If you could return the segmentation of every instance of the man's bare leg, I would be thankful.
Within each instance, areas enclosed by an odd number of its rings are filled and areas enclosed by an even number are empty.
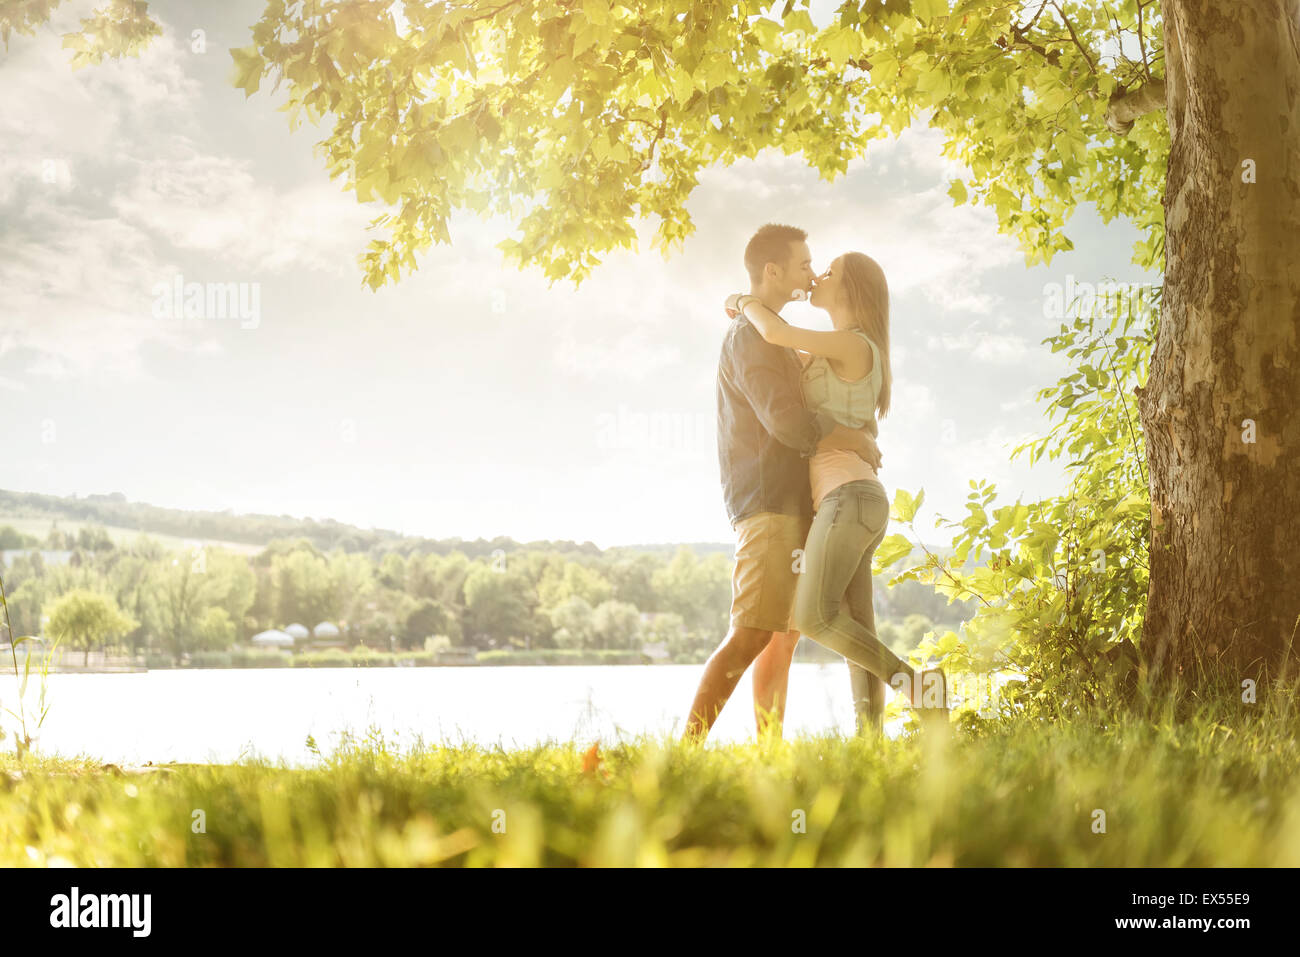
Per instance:
[[[744,627],[735,627],[709,658],[692,706],[683,740],[704,740],[744,672],[768,644],[772,636],[772,632]]]
[[[770,732],[778,738],[782,738],[782,732],[789,673],[794,652],[800,638],[798,631],[773,633],[772,639],[754,661],[752,680],[756,726],[759,738]]]

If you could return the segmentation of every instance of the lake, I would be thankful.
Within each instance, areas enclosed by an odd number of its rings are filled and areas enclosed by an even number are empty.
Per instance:
[[[116,763],[230,762],[254,756],[306,767],[317,760],[305,744],[309,734],[327,755],[347,729],[359,739],[374,725],[392,747],[406,751],[420,735],[425,745],[466,742],[515,748],[551,741],[611,742],[641,734],[681,733],[704,665],[165,670],[128,674],[51,674],[47,694],[49,713],[33,745],[44,754],[87,755]],[[784,736],[835,731],[852,736],[854,723],[847,666],[840,664],[793,663],[790,676]],[[710,743],[754,740],[751,673],[746,672],[709,735]],[[0,705],[16,711],[13,675],[0,681]],[[28,711],[39,697],[38,679],[32,679],[27,696]],[[885,727],[891,738],[901,730],[901,720]],[[5,713],[5,729],[13,729],[17,720]]]

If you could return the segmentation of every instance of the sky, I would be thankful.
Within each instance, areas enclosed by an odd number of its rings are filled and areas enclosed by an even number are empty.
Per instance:
[[[727,294],[748,288],[741,255],[748,238],[766,221],[805,228],[818,272],[843,251],[861,250],[881,262],[891,289],[893,408],[880,425],[884,485],[927,495],[916,526],[927,541],[943,541],[934,517],[960,518],[971,479],[994,481],[1008,501],[1054,494],[1066,481],[1058,463],[1009,462],[1010,448],[1049,427],[1033,395],[1066,371],[1041,341],[1059,326],[1044,307],[1049,283],[1146,280],[1129,262],[1137,231],[1082,208],[1066,229],[1076,248],[1032,269],[988,209],[952,205],[947,184],[963,170],[941,155],[942,138],[919,124],[895,141],[875,143],[833,183],[780,150],[704,172],[686,206],[697,229],[667,260],[649,245],[656,221],[639,223],[640,249],[609,256],[579,289],[506,264],[494,245],[514,235],[512,222],[459,211],[450,219],[451,246],[434,245],[401,284],[370,292],[357,265],[376,206],[363,206],[329,175],[311,147],[328,132],[307,123],[294,133],[265,90],[248,99],[229,84],[230,48],[248,45],[262,2],[152,2],[149,9],[166,30],[139,58],[72,71],[59,40],[94,4],[72,0],[34,38],[13,36],[0,68],[0,388],[8,447],[0,463],[0,488],[64,495],[121,492],[130,500],[172,507],[308,516],[438,538],[592,541],[598,545],[732,540],[717,468],[715,381]],[[255,319],[185,319],[169,314],[177,276],[182,283],[236,284]],[[830,329],[826,313],[792,302],[782,315],[796,325]],[[820,26],[832,5],[818,1],[811,12]],[[192,31],[202,30],[206,50],[193,50]]]

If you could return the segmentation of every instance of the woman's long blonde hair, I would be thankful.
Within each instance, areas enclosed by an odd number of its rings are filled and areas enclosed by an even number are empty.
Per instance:
[[[841,257],[842,285],[848,305],[860,328],[878,347],[882,364],[881,384],[877,399],[877,408],[880,418],[886,416],[889,409],[892,379],[889,340],[889,291],[882,268],[874,259],[860,252],[848,252]]]

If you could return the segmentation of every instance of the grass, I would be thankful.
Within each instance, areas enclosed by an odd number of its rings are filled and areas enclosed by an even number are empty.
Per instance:
[[[828,736],[742,745],[684,745],[668,738],[642,738],[588,757],[585,743],[555,743],[514,751],[461,745],[397,749],[377,735],[346,743],[311,769],[252,761],[234,765],[174,765],[171,772],[120,775],[87,758],[0,758],[0,866],[747,866],[1300,866],[1300,753],[1293,707],[1209,707],[1182,724],[1111,716],[1055,725],[1018,719],[876,741]],[[1105,833],[1094,833],[1097,808],[1105,812]]]

